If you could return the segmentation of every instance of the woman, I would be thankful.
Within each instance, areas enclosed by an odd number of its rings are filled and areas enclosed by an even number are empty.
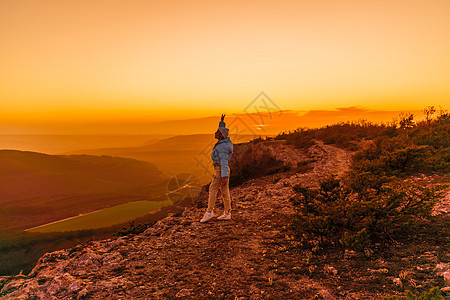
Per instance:
[[[206,212],[200,222],[206,222],[215,216],[213,212],[215,204],[217,193],[219,189],[221,190],[224,206],[224,213],[217,218],[220,220],[231,220],[231,202],[229,190],[229,176],[230,172],[228,162],[233,152],[233,145],[228,136],[229,130],[225,125],[224,119],[225,115],[223,114],[219,123],[219,127],[215,134],[215,138],[219,140],[214,146],[211,155],[213,162],[214,168],[216,172],[210,184],[209,191],[208,207]]]

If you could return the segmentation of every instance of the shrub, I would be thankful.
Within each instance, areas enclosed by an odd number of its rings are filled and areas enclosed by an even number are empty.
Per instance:
[[[266,148],[262,147],[257,143],[250,142],[248,143],[235,145],[235,151],[229,163],[231,175],[230,176],[230,187],[239,185],[250,179],[271,174],[288,171],[291,167],[284,164],[284,162],[275,158]]]
[[[151,225],[150,223],[135,224],[134,220],[129,222],[129,227],[124,227],[114,234],[116,236],[123,236],[131,234],[135,235],[143,232],[148,229]]]
[[[361,141],[363,139],[372,139],[379,136],[392,136],[395,132],[395,124],[377,124],[364,120],[360,120],[355,122],[344,122],[319,128],[312,129],[300,128],[292,132],[286,133],[284,132],[275,137],[275,140],[286,140],[286,142],[300,148],[306,149],[313,145],[315,139],[321,140],[327,144],[334,144],[339,147],[345,148],[352,151],[355,151],[359,149],[357,142]]]
[[[414,115],[410,113],[401,113],[398,118],[399,119],[398,122],[399,126],[401,129],[405,129],[414,127],[415,124],[414,119]]]
[[[341,143],[361,137],[359,130],[365,129],[375,139],[366,148],[359,151],[353,156],[350,170],[342,182],[332,177],[323,181],[318,189],[314,189],[298,186],[294,186],[295,196],[291,199],[296,210],[296,214],[292,221],[292,226],[301,242],[306,246],[328,243],[337,244],[347,248],[359,250],[378,242],[383,243],[409,234],[429,217],[433,206],[441,194],[430,188],[421,187],[410,180],[405,180],[406,176],[428,171],[448,171],[450,166],[450,114],[441,112],[437,119],[431,119],[432,114],[429,112],[427,121],[416,123],[412,114],[402,114],[397,129],[396,123],[384,126],[379,125],[343,123],[316,130],[314,136],[324,138],[327,142]],[[350,135],[345,135],[342,131],[343,127],[349,129]]]
[[[231,173],[230,180],[230,186],[237,186],[250,179],[266,175],[273,174],[289,170],[289,166],[284,165],[283,161],[277,159],[272,156],[269,155],[261,157],[260,159],[251,160],[244,162],[240,164],[234,165],[230,168]]]
[[[291,144],[299,148],[303,148],[306,149],[314,145],[314,136],[313,131],[305,129],[300,129],[287,136],[286,143]]]
[[[369,192],[361,194],[343,185],[340,180],[332,177],[322,181],[318,189],[307,188],[298,185],[292,188],[296,194],[291,200],[296,210],[291,226],[302,243],[309,241],[318,241],[319,245],[328,244],[339,244],[345,247],[357,250],[361,250],[376,242],[384,242],[408,233],[412,231],[422,218],[429,216],[432,208],[438,198],[438,193],[429,188],[422,188],[410,182],[397,181],[383,184],[379,192]]]
[[[437,117],[432,119],[436,111],[434,107],[430,106],[424,109],[425,120],[420,122],[416,122],[412,113],[402,113],[391,122],[385,123],[373,123],[366,120],[362,120],[349,122],[343,122],[314,129],[300,128],[292,132],[283,132],[276,136],[274,140],[283,140],[300,148],[308,148],[313,145],[315,139],[321,140],[327,144],[332,144],[353,151],[359,150],[358,142],[363,139],[368,140],[372,140],[380,138],[395,138],[400,136],[409,139],[410,144],[418,146],[423,145],[431,146],[432,150],[427,157],[434,155],[433,151],[437,151],[438,155],[444,148],[446,153],[450,152],[450,113],[443,109],[441,109]],[[442,159],[439,163],[441,170],[443,166]],[[448,169],[450,163],[446,159]]]
[[[363,176],[367,173],[371,173],[377,176],[403,176],[419,172],[442,171],[448,171],[450,167],[450,115],[446,113],[441,113],[437,119],[411,125],[401,127],[394,136],[383,136],[377,137],[369,147],[359,152],[354,155],[351,169],[354,177]]]

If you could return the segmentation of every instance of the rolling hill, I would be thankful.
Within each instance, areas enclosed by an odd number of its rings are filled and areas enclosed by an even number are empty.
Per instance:
[[[90,149],[73,151],[66,154],[108,155],[132,158],[149,162],[156,164],[159,169],[172,176],[182,172],[189,172],[199,177],[201,182],[205,184],[210,181],[211,177],[207,173],[206,176],[204,167],[211,167],[210,153],[216,141],[213,134],[195,134],[191,135],[178,135],[155,142],[150,141],[138,147],[105,148],[99,149]],[[234,144],[239,143],[246,142],[254,138],[254,135],[245,135],[233,135],[230,137]]]
[[[10,150],[0,150],[0,226],[5,229],[24,229],[99,209],[133,201],[148,200],[161,200],[165,194],[165,188],[168,178],[154,164],[127,158],[104,156],[80,155],[50,155],[33,152]]]

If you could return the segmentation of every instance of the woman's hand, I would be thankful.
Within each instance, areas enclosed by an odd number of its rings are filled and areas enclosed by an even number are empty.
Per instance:
[[[226,114],[222,114],[221,117],[221,121],[223,121],[225,117]]]

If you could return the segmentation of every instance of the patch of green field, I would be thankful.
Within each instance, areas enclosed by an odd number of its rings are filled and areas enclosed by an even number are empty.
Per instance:
[[[151,212],[172,204],[171,200],[166,200],[164,201],[142,201],[132,202],[104,209],[83,215],[54,222],[27,230],[30,232],[59,232],[102,228],[126,222],[145,215]]]

